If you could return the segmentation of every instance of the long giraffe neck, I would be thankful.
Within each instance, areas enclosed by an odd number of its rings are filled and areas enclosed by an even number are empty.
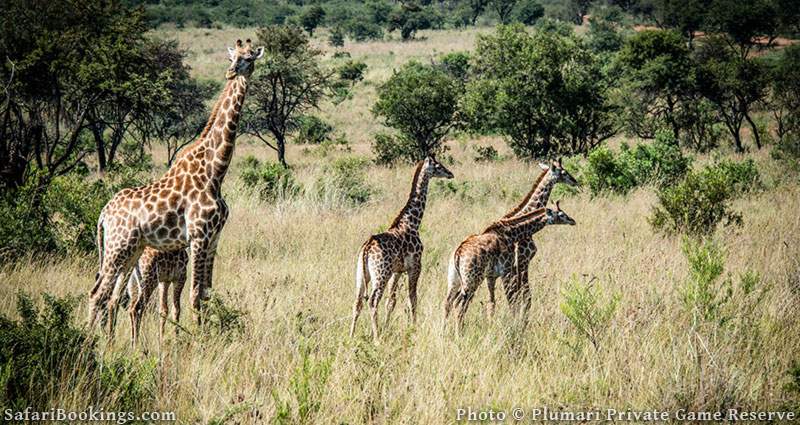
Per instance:
[[[558,178],[549,169],[545,171],[538,177],[531,190],[526,196],[521,203],[504,216],[503,218],[509,218],[529,213],[539,208],[545,207],[548,201],[551,192]]]
[[[490,225],[484,232],[492,231],[514,240],[529,238],[544,227],[547,223],[547,216],[545,208],[539,208],[530,212],[507,219],[503,219]]]
[[[236,132],[247,88],[246,77],[238,76],[227,81],[223,91],[214,106],[210,117],[203,131],[196,142],[191,146],[184,150],[173,166],[177,168],[178,164],[183,161],[200,161],[205,160],[205,169],[200,171],[209,178],[211,184],[219,188],[226,174],[232,158],[235,145]]]
[[[412,186],[407,203],[395,219],[390,228],[405,228],[418,230],[424,213],[426,202],[427,193],[430,176],[423,172],[423,163],[420,163],[417,167],[412,183]]]

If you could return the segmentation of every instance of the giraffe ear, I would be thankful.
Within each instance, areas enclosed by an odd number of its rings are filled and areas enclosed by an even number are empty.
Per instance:
[[[257,49],[257,53],[255,57],[255,59],[259,59],[263,57],[265,52],[265,48],[262,46]]]
[[[228,47],[229,60],[232,61],[233,61],[235,57],[236,49],[232,47]]]

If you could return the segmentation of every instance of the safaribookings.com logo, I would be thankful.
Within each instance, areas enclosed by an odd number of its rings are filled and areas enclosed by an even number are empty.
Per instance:
[[[52,408],[48,410],[40,411],[28,407],[24,410],[18,411],[11,409],[4,409],[2,417],[5,421],[24,422],[44,422],[48,421],[67,422],[113,422],[120,425],[130,422],[138,421],[151,422],[172,422],[176,421],[176,417],[175,412],[144,412],[140,413],[121,411],[107,411],[102,408],[96,408],[92,406],[82,411],[69,411],[65,409],[56,408]]]
[[[523,408],[515,407],[507,410],[499,409],[476,409],[468,407],[456,409],[456,421],[463,422],[519,422],[523,421],[536,422],[683,422],[725,421],[738,422],[756,421],[760,422],[769,421],[785,422],[797,420],[800,415],[793,411],[759,411],[735,409],[730,409],[723,411],[695,411],[684,409],[678,409],[673,411],[659,410],[621,410],[610,408],[606,409],[586,410],[552,409],[547,407]]]

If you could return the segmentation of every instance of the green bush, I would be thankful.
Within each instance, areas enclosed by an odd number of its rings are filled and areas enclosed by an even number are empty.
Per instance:
[[[235,337],[241,335],[245,330],[245,322],[246,312],[235,307],[236,303],[232,303],[214,291],[211,296],[205,303],[205,319],[202,327],[202,331],[205,336],[224,339],[226,341],[231,341]]]
[[[613,295],[607,300],[602,300],[599,293],[592,283],[580,283],[574,277],[563,292],[563,300],[560,306],[562,312],[576,329],[580,335],[588,340],[596,350],[600,349],[601,339],[616,311],[619,300],[619,295]]]
[[[330,124],[318,117],[313,115],[307,115],[300,118],[298,124],[297,136],[295,138],[295,142],[299,144],[320,144],[331,139],[333,128]]]
[[[352,85],[364,79],[364,72],[367,67],[366,63],[359,61],[353,61],[351,60],[340,66],[338,70],[339,76],[342,80],[349,81]]]
[[[655,229],[668,233],[682,232],[692,235],[701,235],[713,233],[718,223],[735,224],[741,223],[741,215],[730,210],[730,201],[735,196],[739,196],[761,189],[759,173],[753,161],[747,160],[739,163],[725,161],[709,166],[698,172],[689,172],[680,184],[662,189],[658,192],[658,201],[649,220]]]
[[[398,162],[413,163],[417,160],[418,154],[418,150],[416,144],[411,140],[401,135],[393,135],[386,133],[379,133],[375,135],[372,145],[372,150],[375,157],[375,163],[379,165],[390,166],[397,164]]]
[[[318,194],[321,198],[338,203],[342,202],[348,205],[359,205],[367,202],[374,191],[367,182],[366,171],[369,161],[363,158],[355,157],[343,157],[335,160],[324,168],[324,176],[319,178],[317,182]]]
[[[149,406],[154,401],[155,385],[154,363],[133,358],[120,357],[106,363],[97,351],[97,340],[82,327],[74,325],[74,312],[77,300],[73,298],[57,298],[43,294],[43,308],[39,309],[29,295],[17,294],[17,309],[20,319],[15,321],[0,314],[0,405],[15,411],[24,411],[27,406],[36,411],[47,411],[54,405],[49,396],[67,392],[81,393],[88,405],[102,405],[108,410],[140,410]]]
[[[449,75],[457,81],[466,82],[469,74],[470,66],[470,56],[468,52],[451,52],[440,57],[439,63],[440,67]]]
[[[277,163],[269,162],[262,165],[260,161],[253,157],[248,157],[243,162],[243,168],[240,177],[245,187],[256,191],[263,200],[271,202],[283,199],[289,199],[294,197],[300,193],[301,187],[295,180],[291,169],[284,167]]]
[[[82,173],[73,173],[46,181],[40,176],[32,176],[25,186],[0,194],[0,240],[4,241],[0,251],[0,261],[10,261],[29,253],[44,254],[42,253],[77,254],[95,251],[95,240],[96,226],[101,209],[116,192],[123,188],[139,186],[144,181],[140,170],[132,168],[110,170],[102,180],[90,180]]]
[[[649,144],[640,144],[633,148],[623,143],[620,153],[616,155],[607,147],[601,147],[594,150],[589,154],[587,164],[582,175],[583,183],[587,185],[593,194],[608,192],[624,194],[635,187],[650,184],[660,187],[664,187],[677,183],[688,171],[691,164],[691,158],[684,156],[677,144],[669,133],[659,132],[655,141]]]
[[[474,159],[477,162],[492,162],[497,161],[501,158],[498,152],[492,145],[484,146],[476,145],[473,147],[475,152]]]
[[[360,42],[370,40],[378,40],[383,38],[383,30],[379,25],[358,19],[353,19],[347,23],[346,30],[353,40]]]

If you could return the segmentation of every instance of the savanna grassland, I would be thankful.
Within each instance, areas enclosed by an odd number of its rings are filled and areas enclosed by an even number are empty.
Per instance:
[[[731,203],[742,216],[742,225],[721,226],[713,236],[725,257],[716,320],[706,320],[685,301],[690,272],[681,237],[657,234],[647,221],[657,197],[652,187],[639,188],[626,195],[591,196],[587,191],[553,194],[578,225],[547,227],[534,237],[539,250],[530,267],[533,302],[526,330],[517,327],[502,298],[494,318],[485,317],[486,291],[481,288],[468,314],[463,338],[441,330],[448,256],[463,238],[479,231],[517,204],[540,172],[539,166],[516,160],[500,138],[483,138],[479,143],[495,145],[503,157],[498,161],[475,162],[471,138],[461,136],[449,141],[453,184],[432,183],[421,232],[425,250],[420,281],[418,323],[412,328],[405,310],[405,279],[400,289],[398,307],[378,346],[370,341],[368,314],[362,314],[355,339],[347,336],[353,302],[356,252],[369,235],[386,229],[407,198],[413,167],[368,167],[366,181],[373,193],[366,204],[355,207],[306,195],[265,203],[244,187],[239,176],[245,156],[274,161],[274,153],[257,142],[241,137],[223,192],[232,212],[221,238],[214,273],[214,290],[229,307],[243,312],[240,329],[216,335],[199,332],[192,323],[186,294],[180,336],[173,336],[171,324],[163,345],[158,346],[156,314],[148,314],[142,330],[145,353],[128,348],[128,317],[121,317],[116,340],[100,345],[106,357],[129,355],[151,364],[153,400],[138,406],[142,410],[174,410],[180,423],[260,423],[274,420],[289,423],[453,423],[459,407],[509,409],[513,407],[562,409],[763,410],[799,409],[800,394],[790,388],[792,367],[800,358],[800,191],[797,175],[770,157],[768,148],[742,156],[723,149],[713,155],[754,158],[766,188]],[[368,65],[364,81],[356,85],[352,98],[337,105],[324,103],[320,114],[348,139],[350,149],[289,145],[287,157],[301,186],[311,187],[328,164],[340,156],[370,157],[370,136],[382,127],[369,110],[376,100],[375,87],[390,76],[393,69],[414,58],[424,61],[445,52],[471,49],[478,31],[423,31],[415,42],[388,41],[347,44],[344,49]],[[81,296],[78,318],[88,311],[87,295],[94,284],[95,256],[21,260],[0,270],[0,314],[15,315],[15,293]],[[189,29],[180,31],[160,30],[160,36],[175,38],[190,51],[188,61],[196,75],[221,80],[227,63],[224,48],[237,38],[251,37],[254,31]],[[591,281],[598,305],[617,304],[609,318],[596,331],[596,345],[585,339],[561,309],[570,286]],[[59,407],[81,410],[87,406],[81,393],[64,389],[53,395]],[[313,39],[333,62],[324,30]],[[163,172],[163,153],[156,148],[154,177]],[[743,285],[741,275],[758,276],[752,286]],[[694,167],[710,162],[712,156],[698,155]]]

